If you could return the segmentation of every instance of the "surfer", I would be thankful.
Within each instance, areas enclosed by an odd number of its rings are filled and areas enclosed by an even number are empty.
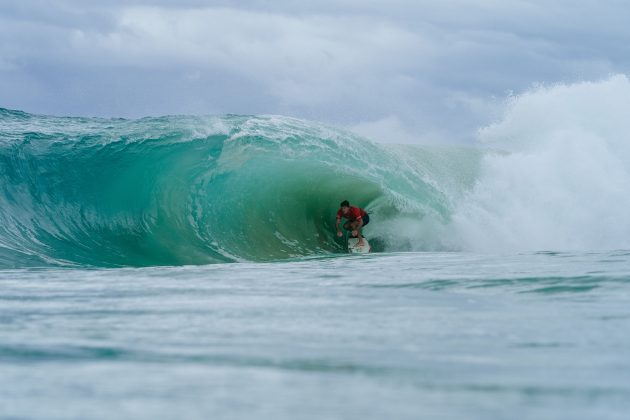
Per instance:
[[[362,209],[358,207],[350,206],[348,200],[345,200],[340,203],[340,208],[337,213],[336,218],[336,223],[335,225],[338,237],[341,237],[343,234],[339,227],[342,217],[349,220],[342,226],[347,230],[351,230],[352,236],[359,237],[358,246],[363,246],[363,237],[361,231],[362,228],[369,223],[369,215]]]

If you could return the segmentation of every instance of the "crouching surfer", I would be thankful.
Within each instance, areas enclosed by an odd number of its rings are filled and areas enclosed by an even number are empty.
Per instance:
[[[352,231],[352,237],[359,237],[358,246],[363,246],[364,243],[362,233],[361,231],[363,227],[369,223],[369,216],[362,208],[351,206],[347,200],[340,203],[340,208],[337,213],[335,226],[338,238],[344,235],[343,234],[339,227],[342,218],[349,219],[343,224],[344,229]]]

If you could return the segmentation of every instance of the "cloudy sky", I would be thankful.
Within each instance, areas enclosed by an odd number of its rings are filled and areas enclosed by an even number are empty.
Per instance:
[[[277,0],[206,1],[196,0],[55,0],[0,0],[0,106],[29,112],[62,115],[134,117],[169,114],[282,114],[348,127],[381,141],[412,142],[467,142],[475,136],[476,129],[496,118],[507,95],[522,93],[533,86],[603,79],[613,74],[630,74],[630,3],[624,0],[475,0],[325,0],[313,1]]]

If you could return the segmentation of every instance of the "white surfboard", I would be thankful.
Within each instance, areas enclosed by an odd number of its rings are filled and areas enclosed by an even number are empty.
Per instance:
[[[349,239],[348,237],[348,252],[351,253],[368,253],[371,251],[371,247],[367,239],[363,237],[363,243],[360,247],[358,244],[359,238],[350,237]]]

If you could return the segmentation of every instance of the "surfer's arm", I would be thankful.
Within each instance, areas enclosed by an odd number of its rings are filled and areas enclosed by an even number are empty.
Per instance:
[[[336,231],[339,231],[339,227],[341,220],[341,218],[339,217],[336,218],[336,223],[335,225]]]

